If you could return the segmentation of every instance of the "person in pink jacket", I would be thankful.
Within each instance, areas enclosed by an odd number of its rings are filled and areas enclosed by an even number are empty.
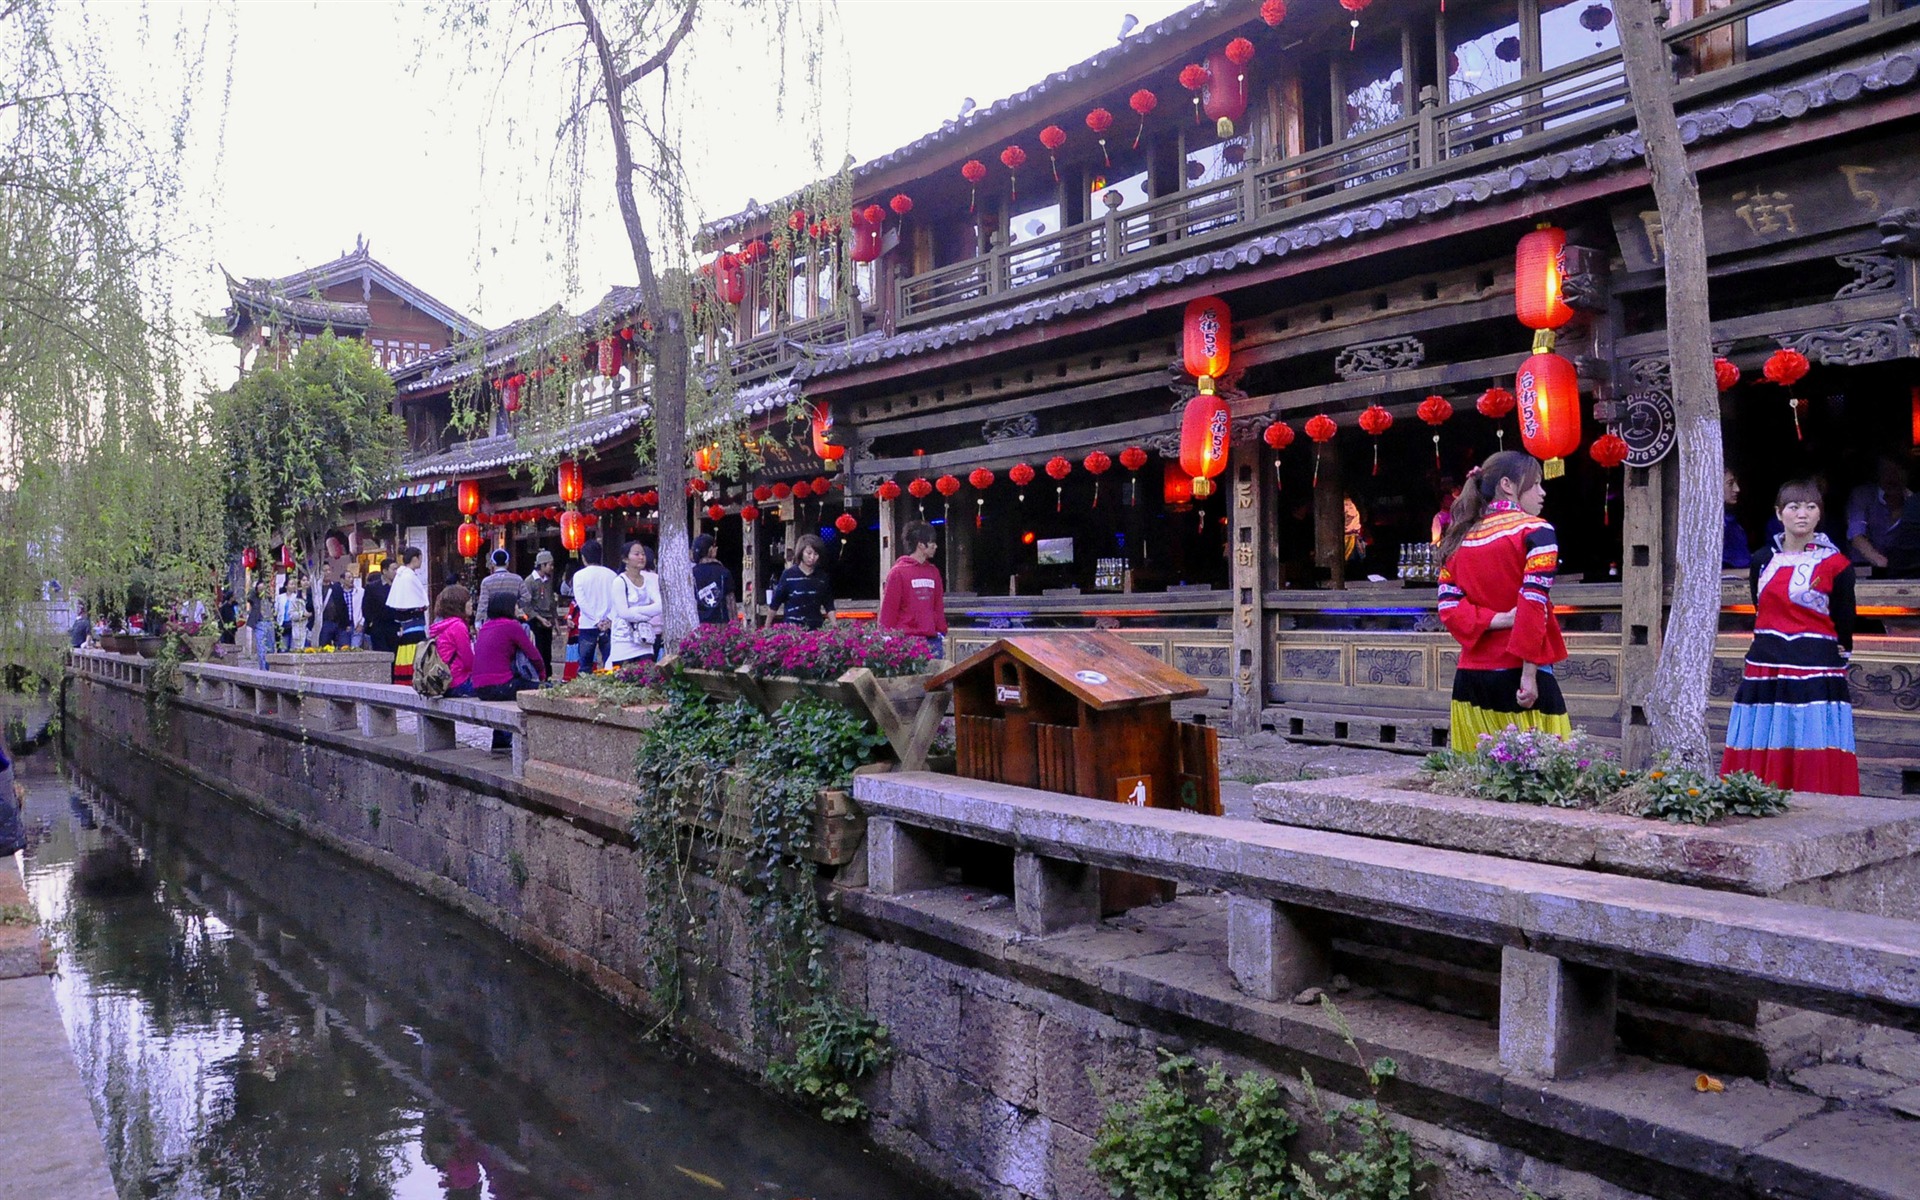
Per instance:
[[[931,524],[922,520],[907,523],[902,536],[910,551],[897,560],[885,580],[879,623],[884,632],[907,634],[928,639],[935,658],[942,656],[944,635],[948,628],[944,607],[943,577],[933,561],[938,552],[937,536]]]
[[[435,620],[427,631],[440,657],[449,669],[450,675],[446,696],[472,696],[475,689],[471,679],[474,661],[471,629],[468,620],[470,593],[464,585],[454,584],[441,590],[434,604]]]

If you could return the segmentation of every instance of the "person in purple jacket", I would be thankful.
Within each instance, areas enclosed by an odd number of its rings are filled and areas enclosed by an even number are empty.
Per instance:
[[[538,686],[538,678],[545,673],[546,664],[540,651],[515,615],[518,592],[495,591],[488,597],[486,617],[475,638],[471,679],[477,699],[496,701],[512,700],[518,691]],[[505,730],[494,730],[491,749],[497,754],[510,753],[512,734]],[[514,668],[515,653],[525,656],[533,669],[532,679],[517,673]]]

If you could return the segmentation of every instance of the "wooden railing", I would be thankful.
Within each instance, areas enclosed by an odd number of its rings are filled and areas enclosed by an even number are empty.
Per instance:
[[[1229,178],[1181,191],[1032,240],[897,281],[896,322],[906,327],[995,305],[1009,292],[1067,286],[1219,242],[1313,217],[1373,195],[1484,169],[1501,160],[1533,155],[1610,130],[1634,127],[1621,52],[1615,48],[1444,104],[1430,87],[1411,114],[1336,143],[1272,163],[1249,165]],[[1869,5],[1865,24],[1836,16],[1834,32],[1811,26],[1805,43],[1752,64],[1719,65],[1745,46],[1748,19],[1793,0],[1737,0],[1723,8],[1665,31],[1665,42],[1674,53],[1681,101],[1689,105],[1882,35],[1920,25],[1920,10],[1890,11],[1881,4]]]

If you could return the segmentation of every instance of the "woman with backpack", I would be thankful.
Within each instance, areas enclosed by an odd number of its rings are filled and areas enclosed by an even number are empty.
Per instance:
[[[641,661],[653,661],[660,622],[664,608],[652,550],[645,543],[634,541],[627,544],[623,553],[625,571],[617,577],[612,599],[612,632],[609,665],[616,667]]]
[[[469,591],[464,585],[454,584],[439,592],[434,604],[435,620],[428,631],[427,644],[431,645],[449,673],[443,696],[474,696],[475,688],[471,678],[474,664],[474,655],[471,628],[468,621]]]

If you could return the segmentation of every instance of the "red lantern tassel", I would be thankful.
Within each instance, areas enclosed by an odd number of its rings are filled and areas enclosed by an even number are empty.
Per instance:
[[[1440,469],[1442,465],[1440,450],[1440,435],[1436,431],[1432,436],[1436,469]]]
[[[1096,476],[1092,505],[1096,509],[1099,505],[1099,494],[1100,482]]]
[[[1312,478],[1312,485],[1317,488],[1321,457],[1319,448],[1316,445],[1314,459],[1314,468]]]
[[[1276,456],[1274,466],[1276,485],[1276,491],[1283,491],[1284,487],[1283,474],[1283,465]]]
[[[1101,136],[1098,140],[1102,150],[1104,166],[1110,169],[1112,164],[1108,155],[1106,139]]]
[[[1372,475],[1378,476],[1380,471],[1378,453],[1379,447],[1377,438],[1373,447],[1373,454]]]
[[[984,498],[977,498],[976,501],[977,508],[976,513],[976,529],[980,529],[983,524]]]
[[[1801,421],[1801,410],[1804,406],[1804,402],[1797,398],[1789,398],[1789,404],[1792,412],[1797,440],[1804,441],[1804,436]]]
[[[1056,485],[1056,513],[1062,511],[1063,495],[1063,485]]]

